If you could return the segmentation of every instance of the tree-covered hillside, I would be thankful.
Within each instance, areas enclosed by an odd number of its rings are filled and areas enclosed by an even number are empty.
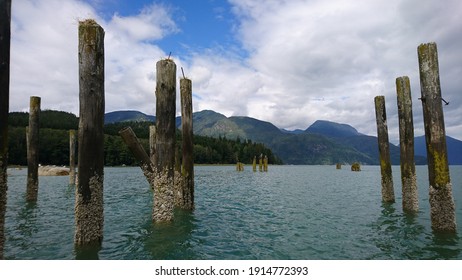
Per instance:
[[[262,144],[254,143],[250,141],[232,140],[224,138],[214,138],[202,136],[194,136],[194,162],[201,164],[232,164],[238,160],[245,163],[251,163],[254,156],[264,154],[268,156],[269,163],[280,164],[281,162],[271,151]],[[43,110],[40,115],[40,128],[39,139],[40,145],[39,162],[44,165],[69,165],[69,129],[78,129],[78,119],[74,114],[49,110]],[[105,132],[104,154],[106,166],[132,165],[138,164],[117,132],[130,125],[140,140],[146,151],[149,152],[149,126],[154,124],[150,122],[123,122],[106,124],[104,128]],[[14,112],[9,114],[9,165],[27,165],[25,128],[28,124],[28,113]],[[181,133],[177,130],[177,146],[181,151]]]

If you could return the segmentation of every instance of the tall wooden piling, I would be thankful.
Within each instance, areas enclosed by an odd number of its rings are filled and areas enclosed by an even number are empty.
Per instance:
[[[257,171],[256,164],[256,156],[254,156],[252,164],[253,172],[256,172]]]
[[[76,131],[74,130],[69,130],[69,184],[71,185],[75,185],[76,168],[75,164],[76,164],[75,158],[76,146]]]
[[[7,194],[7,177],[8,155],[8,124],[9,102],[10,61],[10,50],[11,28],[11,0],[0,0],[0,260],[3,259],[4,243],[4,230]]]
[[[376,96],[374,100],[375,102],[375,107],[377,128],[378,140],[379,156],[381,171],[381,186],[382,198],[383,202],[391,203],[395,201],[391,164],[389,148],[389,143],[387,121],[385,105],[385,96]]]
[[[431,214],[432,230],[439,232],[443,232],[456,233],[456,222],[455,207],[450,179],[447,151],[446,142],[445,129],[439,73],[437,46],[434,42],[418,46],[418,56],[420,77],[421,95],[421,99],[423,107],[425,134],[427,152],[428,170],[430,187],[429,188],[429,198],[431,210]]]
[[[80,105],[78,139],[78,186],[76,190],[75,213],[75,227],[74,244],[79,245],[100,245],[103,238],[104,213],[103,208],[104,155],[104,136],[103,132],[105,105],[104,90],[104,29],[93,20],[80,21],[78,32],[79,40],[78,44],[79,60],[79,101]]]
[[[418,201],[418,193],[417,188],[414,155],[414,133],[412,107],[412,102],[410,85],[410,81],[408,77],[404,76],[396,79],[397,100],[399,124],[400,152],[400,163],[402,187],[402,203],[403,211],[408,212],[417,212],[419,208]]]
[[[28,165],[27,180],[26,201],[33,202],[37,201],[39,180],[38,179],[39,151],[39,130],[40,108],[41,98],[36,96],[31,96],[30,99],[29,124],[27,131],[27,159]]]
[[[165,59],[157,62],[156,67],[156,151],[155,155],[156,171],[153,212],[152,218],[154,222],[165,222],[173,220],[174,200],[174,173],[175,151],[175,135],[176,127],[175,123],[176,101],[176,64],[170,59]]]
[[[181,119],[182,135],[182,175],[184,182],[182,190],[181,205],[183,209],[194,210],[194,169],[193,146],[193,118],[192,95],[192,83],[190,79],[184,78],[180,80],[181,111],[182,117]]]
[[[141,169],[152,189],[154,186],[154,170],[153,165],[149,156],[139,141],[136,135],[131,127],[126,127],[119,131],[119,135],[120,135],[127,146],[138,162]]]

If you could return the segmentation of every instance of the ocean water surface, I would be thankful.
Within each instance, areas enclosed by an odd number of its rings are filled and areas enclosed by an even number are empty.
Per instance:
[[[407,215],[402,212],[400,166],[393,166],[394,185],[396,200],[395,204],[382,204],[381,199],[379,166],[362,166],[362,172],[351,172],[348,165],[337,171],[334,166],[270,166],[268,172],[253,172],[248,165],[244,172],[236,172],[234,166],[195,166],[195,192],[196,208],[193,213],[176,210],[174,223],[167,225],[153,225],[151,221],[152,193],[140,169],[136,167],[114,168],[105,168],[104,189],[104,206],[105,212],[104,239],[101,247],[76,250],[73,244],[74,222],[74,187],[68,185],[68,177],[40,177],[38,200],[35,205],[25,202],[26,184],[26,170],[9,169],[7,206],[5,230],[5,258],[26,260],[33,259],[69,259],[92,258],[116,260],[122,259],[260,259],[306,259],[310,260],[347,259],[367,260],[372,259],[462,259],[462,166],[451,166],[451,178],[456,206],[458,235],[434,234],[431,229],[428,195],[428,178],[426,166],[417,166],[420,211],[415,215]]]

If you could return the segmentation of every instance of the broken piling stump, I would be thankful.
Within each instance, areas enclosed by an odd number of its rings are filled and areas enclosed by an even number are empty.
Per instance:
[[[154,188],[154,172],[153,165],[150,158],[139,141],[136,135],[131,127],[126,127],[119,131],[119,134],[137,161],[147,180],[151,187]]]
[[[360,164],[356,162],[352,164],[351,167],[351,171],[357,172],[361,171]]]

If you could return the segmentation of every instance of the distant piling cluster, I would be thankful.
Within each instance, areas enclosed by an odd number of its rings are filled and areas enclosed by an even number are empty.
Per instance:
[[[437,47],[435,43],[422,44],[417,48],[419,67],[421,94],[420,99],[422,103],[426,141],[429,181],[429,195],[432,229],[437,232],[456,233],[456,225],[455,208],[450,179],[446,143],[446,139],[439,72]],[[419,210],[414,157],[414,134],[411,91],[409,78],[405,76],[396,79],[397,102],[398,108],[400,144],[400,159],[402,190],[402,203],[403,211],[410,213],[415,213]],[[377,126],[379,150],[382,179],[382,201],[387,202],[394,202],[393,185],[391,171],[390,157],[388,147],[388,137],[384,96],[375,96]]]
[[[266,155],[260,154],[258,162],[258,170],[261,172],[268,172],[268,158]],[[236,171],[244,171],[244,163],[238,161],[236,164]],[[257,170],[257,160],[255,155],[252,162],[252,168],[253,172],[256,172]]]

